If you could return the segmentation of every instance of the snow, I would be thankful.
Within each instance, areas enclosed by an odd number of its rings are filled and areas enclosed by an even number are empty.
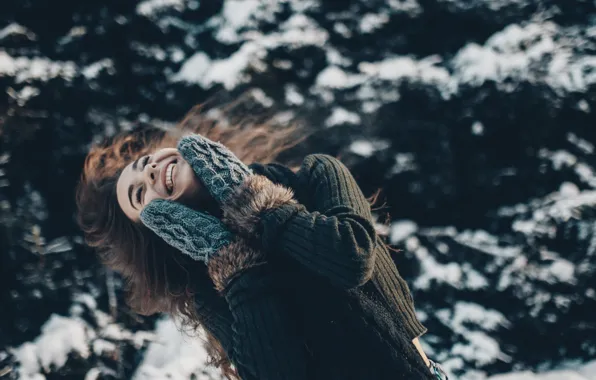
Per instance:
[[[268,96],[267,96],[263,90],[259,88],[255,88],[250,91],[250,93],[256,101],[262,105],[267,108],[272,107],[274,104],[274,100]]]
[[[288,84],[285,88],[285,102],[289,105],[294,105],[298,106],[303,104],[304,102],[304,96],[299,92],[297,87],[296,86],[292,84]]]
[[[255,0],[228,0],[223,3],[221,14],[212,19],[208,24],[216,30],[216,38],[219,42],[230,44],[240,42],[243,37],[239,32],[250,27],[254,28],[256,24],[250,21],[256,18],[267,18],[265,9],[270,12],[275,11],[270,7],[264,7],[262,2]],[[268,16],[271,17],[271,12]]]
[[[498,247],[498,239],[496,236],[492,235],[485,231],[481,230],[467,230],[462,232],[455,237],[455,240],[460,243],[471,247],[490,255],[501,257],[517,257],[521,252],[520,248],[515,246],[503,247]]]
[[[209,380],[220,379],[219,370],[206,366],[208,358],[202,342],[204,337],[203,333],[195,337],[190,337],[178,330],[173,320],[169,319],[163,319],[156,324],[156,341],[150,344],[141,363],[132,380],[149,380],[156,379],[187,380],[191,378],[199,380]]]
[[[477,121],[473,123],[471,129],[473,134],[476,135],[482,135],[484,132],[484,126],[481,122]]]
[[[42,367],[47,372],[51,365],[61,368],[65,364],[70,353],[75,353],[86,359],[90,354],[88,343],[89,339],[94,336],[94,332],[83,321],[76,319],[53,314],[43,326],[41,330],[41,335],[33,342],[24,344],[15,350],[15,355],[21,365],[20,370],[21,375],[26,377],[38,373]]]
[[[34,341],[24,343],[11,351],[15,358],[17,364],[19,378],[29,380],[45,379],[40,371],[53,373],[66,365],[68,360],[72,355],[91,360],[96,360],[91,353],[97,356],[104,356],[113,357],[117,352],[119,343],[125,341],[132,342],[137,350],[156,338],[152,331],[138,331],[133,333],[122,326],[113,322],[111,316],[97,309],[97,303],[91,294],[76,294],[67,317],[53,313],[41,328],[41,333]],[[90,370],[86,378],[94,379],[98,376],[97,371]],[[90,324],[88,318],[94,319]]]
[[[389,17],[385,14],[381,14],[367,13],[361,19],[359,24],[359,28],[361,33],[370,33],[380,28],[389,21]]]
[[[415,287],[421,289],[429,289],[434,282],[439,284],[446,283],[456,288],[459,288],[463,286],[463,272],[461,266],[458,264],[453,262],[445,264],[439,263],[429,252],[426,247],[420,246],[415,250],[415,254],[422,268],[421,275],[415,279],[414,284]],[[412,237],[407,240],[409,241],[416,238]]]
[[[596,380],[596,359],[579,366],[575,366],[575,368],[562,369],[550,371],[542,373],[534,373],[530,371],[516,372],[515,373],[501,374],[489,377],[487,380]]]
[[[26,36],[29,40],[33,40],[36,38],[35,34],[23,26],[16,23],[12,23],[0,30],[0,40],[12,35],[22,35]]]
[[[456,84],[448,71],[444,68],[436,65],[441,62],[441,58],[437,56],[429,56],[420,60],[416,60],[410,57],[397,57],[387,58],[378,62],[362,62],[358,65],[359,71],[373,78],[389,81],[395,81],[408,80],[418,82],[435,86],[440,92],[444,99],[449,99],[456,91]]]
[[[400,221],[395,221],[391,224],[391,228],[389,238],[391,244],[396,244],[404,240],[415,233],[419,229],[416,223],[412,221],[408,220],[402,220]]]
[[[96,78],[100,71],[105,69],[109,69],[114,70],[114,65],[112,60],[107,58],[96,62],[86,67],[81,70],[82,74],[88,79]]]
[[[330,88],[337,89],[352,87],[362,82],[364,78],[361,76],[348,74],[340,68],[335,66],[330,66],[320,72],[316,80],[316,85],[322,87],[326,87]]]
[[[490,37],[483,46],[473,43],[468,44],[459,51],[452,61],[455,76],[460,84],[479,86],[488,81],[493,81],[499,84],[504,82],[508,78],[516,81],[539,82],[546,83],[556,90],[570,92],[582,92],[587,90],[588,86],[596,82],[596,56],[585,55],[575,60],[573,49],[574,42],[560,38],[561,28],[552,22],[532,23],[522,26],[516,24],[507,26],[506,28]],[[547,70],[546,74],[534,69],[537,64],[546,62]],[[508,85],[504,84],[500,88],[506,90]]]
[[[390,9],[393,13],[406,13],[411,17],[415,17],[419,15],[423,12],[422,6],[418,2],[417,0],[388,0],[387,3],[389,5]]]
[[[594,145],[588,141],[584,139],[581,138],[575,134],[570,132],[567,136],[568,141],[572,143],[573,145],[577,147],[585,153],[590,154],[594,153]]]
[[[67,80],[73,79],[78,69],[74,62],[67,61],[63,62],[52,61],[45,58],[12,57],[6,52],[0,51],[0,76],[15,76],[15,83],[30,82],[34,80],[47,81],[52,78],[61,77]]]
[[[178,72],[171,78],[174,82],[183,80],[192,83],[200,83],[208,72],[211,64],[211,60],[206,54],[202,52],[196,53],[187,60],[184,63]]]
[[[359,115],[353,112],[347,111],[346,109],[339,107],[334,107],[330,116],[326,119],[325,124],[326,127],[331,127],[342,124],[353,124],[357,125],[361,123],[361,120]]]
[[[172,8],[178,11],[184,10],[185,0],[147,0],[139,3],[136,8],[136,12],[140,15],[148,17],[153,15],[157,12],[165,9]]]
[[[354,153],[364,157],[369,157],[373,155],[376,151],[386,149],[390,143],[384,140],[367,140],[361,139],[353,141],[349,147],[349,150]]]
[[[566,282],[572,284],[575,282],[575,268],[574,264],[566,260],[559,258],[547,267],[543,268],[539,275],[542,280],[550,282]]]
[[[196,83],[204,88],[208,88],[215,84],[222,84],[228,91],[249,80],[245,71],[249,68],[258,71],[263,71],[267,68],[263,62],[268,50],[281,46],[299,47],[311,45],[324,46],[328,38],[327,32],[320,28],[315,21],[301,14],[297,14],[291,17],[279,26],[279,31],[264,35],[255,30],[244,34],[245,42],[231,55],[224,59],[212,59],[202,52],[197,53],[186,61],[178,72],[169,78],[174,82],[184,81],[190,83]]]

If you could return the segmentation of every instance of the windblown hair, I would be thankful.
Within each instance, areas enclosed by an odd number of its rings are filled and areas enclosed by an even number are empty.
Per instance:
[[[175,147],[182,136],[188,133],[197,133],[225,145],[246,164],[254,162],[268,163],[276,159],[280,154],[303,141],[312,132],[298,124],[283,127],[274,122],[242,119],[231,116],[214,118],[200,106],[195,106],[176,127],[169,130],[146,126],[120,133],[92,147],[85,160],[83,172],[77,187],[76,198],[78,210],[77,221],[84,233],[87,244],[97,249],[101,261],[109,268],[121,274],[126,283],[127,301],[132,310],[140,314],[147,315],[161,312],[182,317],[183,324],[195,329],[202,325],[202,316],[195,303],[195,297],[205,291],[204,286],[210,282],[204,263],[195,261],[171,247],[142,224],[129,220],[119,206],[116,196],[116,183],[124,167],[135,159],[165,147]],[[212,364],[220,368],[228,380],[239,378],[223,348],[215,336],[205,330],[207,337],[206,347]],[[378,193],[368,201],[375,203]]]

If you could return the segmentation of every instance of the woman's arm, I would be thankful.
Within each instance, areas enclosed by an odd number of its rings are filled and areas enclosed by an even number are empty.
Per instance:
[[[313,211],[309,211],[302,205],[292,199],[292,191],[280,185],[274,184],[262,175],[255,175],[248,177],[232,199],[224,207],[224,222],[243,235],[257,240],[269,255],[281,250],[313,271],[327,278],[335,285],[344,288],[353,288],[364,284],[371,278],[375,262],[376,234],[372,220],[369,204],[350,172],[339,160],[324,154],[311,154],[305,158],[297,174],[297,185],[312,197]]]
[[[233,333],[231,358],[243,379],[274,380],[307,380],[306,372],[307,368],[304,349],[294,319],[284,301],[279,273],[272,269],[261,252],[250,247],[243,241],[239,239],[222,249],[220,253],[209,261],[209,273],[218,291],[225,297],[234,320],[230,327]]]

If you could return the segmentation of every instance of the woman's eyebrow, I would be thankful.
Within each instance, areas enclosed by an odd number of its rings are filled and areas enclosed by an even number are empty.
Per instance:
[[[137,168],[137,164],[141,157],[137,158],[133,163],[132,166],[133,170],[135,170],[136,172]]]

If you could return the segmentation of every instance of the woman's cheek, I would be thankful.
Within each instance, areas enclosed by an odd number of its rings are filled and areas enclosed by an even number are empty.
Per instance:
[[[156,192],[152,190],[147,190],[144,200],[144,206],[148,205],[152,200],[156,199],[160,199],[164,198],[162,197]]]

